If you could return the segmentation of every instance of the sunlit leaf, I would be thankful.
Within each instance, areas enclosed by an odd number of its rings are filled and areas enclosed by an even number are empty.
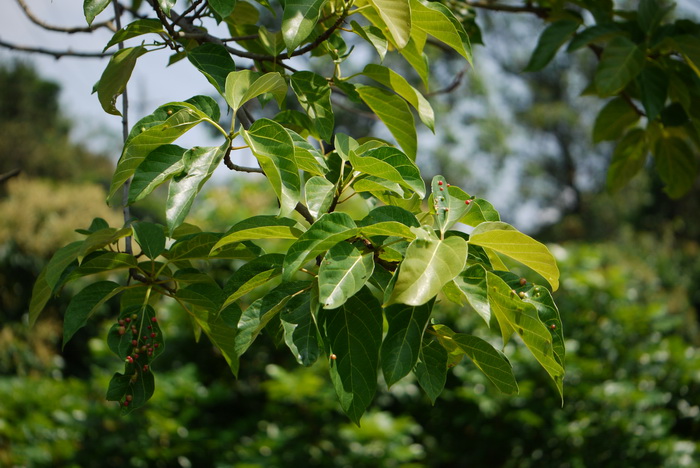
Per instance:
[[[281,312],[280,317],[285,334],[285,342],[299,363],[305,366],[309,366],[316,362],[320,353],[319,334],[315,319],[315,317],[318,307],[318,301],[313,299],[313,291],[307,291],[290,299]]]
[[[331,102],[331,90],[327,80],[318,74],[308,71],[302,71],[292,74],[291,81],[292,88],[301,106],[311,119],[319,136],[326,141],[331,141],[334,128],[334,117]]]
[[[321,9],[327,0],[286,0],[283,5],[284,9],[281,27],[285,43],[290,54],[295,49],[310,35],[319,19]]]
[[[404,150],[411,160],[415,160],[417,149],[417,139],[413,116],[405,100],[395,94],[370,86],[359,86],[357,91],[362,99],[382,121],[387,127],[403,150]]]
[[[319,301],[324,309],[337,309],[360,290],[369,279],[374,269],[374,261],[372,252],[363,253],[350,243],[341,241],[330,249],[325,255],[318,271]]]
[[[301,235],[302,231],[296,227],[298,222],[290,218],[278,217],[267,215],[261,215],[248,218],[236,224],[212,247],[212,252],[226,245],[247,240],[263,239],[267,238],[282,239],[296,239]]]
[[[130,78],[138,58],[148,52],[146,48],[141,46],[130,48],[125,48],[118,51],[113,55],[95,87],[101,105],[104,111],[110,114],[121,116],[121,112],[115,107],[116,99],[123,93]]]
[[[187,52],[187,56],[190,62],[200,71],[222,96],[225,96],[226,80],[228,75],[236,69],[235,64],[228,51],[221,44],[205,43]],[[228,4],[236,5],[233,1]]]

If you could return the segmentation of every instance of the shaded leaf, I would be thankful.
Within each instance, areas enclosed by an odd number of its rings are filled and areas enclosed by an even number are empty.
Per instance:
[[[248,218],[238,223],[228,230],[220,240],[213,246],[212,251],[215,251],[226,245],[248,240],[274,238],[275,239],[297,239],[303,232],[297,228],[297,222],[290,218],[277,217],[268,215],[261,215]]]
[[[655,165],[658,172],[665,185],[664,190],[671,198],[679,198],[689,191],[695,181],[698,170],[698,165],[697,156],[686,142],[677,137],[661,138],[656,143],[653,150]]]
[[[312,121],[319,136],[326,141],[331,141],[334,128],[334,117],[330,98],[331,94],[331,89],[327,80],[318,74],[308,71],[301,71],[293,74],[291,78],[291,86],[301,106]]]
[[[436,340],[426,335],[424,336],[419,355],[419,360],[415,367],[414,372],[420,385],[429,397],[433,405],[443,390],[446,382],[447,370],[447,352],[443,346]]]
[[[138,243],[141,248],[143,253],[149,258],[153,260],[159,256],[165,249],[165,244],[166,240],[163,228],[163,226],[146,222],[139,222],[132,225],[134,240]]]
[[[647,158],[647,151],[646,134],[644,130],[637,128],[628,132],[617,145],[614,151],[607,175],[607,188],[613,192],[622,188],[643,168]]]
[[[629,126],[638,121],[640,116],[635,111],[633,107],[622,97],[617,97],[606,104],[596,118],[593,131],[593,139],[594,143],[598,143],[602,141],[615,140],[619,138]]]
[[[263,255],[253,260],[240,267],[229,279],[224,288],[225,299],[223,307],[225,307],[256,288],[267,283],[281,274],[284,255],[277,253]]]
[[[600,96],[608,96],[616,94],[622,91],[627,85],[632,80],[637,76],[644,66],[645,55],[640,46],[625,37],[619,36],[611,40],[604,50],[597,68],[595,79],[596,89]]]
[[[524,70],[532,72],[541,70],[552,60],[559,49],[575,32],[579,26],[579,22],[567,19],[563,19],[551,23],[542,33],[526,67]]]
[[[667,97],[669,85],[669,80],[668,76],[661,68],[652,66],[645,66],[638,77],[640,86],[641,100],[648,120],[652,121],[658,116],[665,105]]]
[[[307,291],[290,299],[280,314],[281,323],[284,329],[285,342],[299,363],[307,367],[313,364],[317,360],[320,353],[319,334],[315,319],[315,316],[318,310],[318,300],[314,300],[312,291]]]
[[[115,106],[117,97],[123,93],[134,69],[137,59],[148,51],[144,46],[121,49],[112,55],[109,62],[94,89],[98,95],[98,99],[104,111],[110,114],[121,116],[120,112]]]
[[[467,300],[470,306],[485,320],[488,326],[491,320],[491,312],[488,300],[487,291],[486,271],[482,265],[473,265],[468,268],[453,280],[454,283]]]
[[[342,241],[329,249],[321,263],[318,274],[319,301],[324,309],[337,309],[360,290],[369,279],[374,269],[374,261],[372,252],[363,253],[350,243]]]
[[[200,71],[222,96],[225,96],[226,80],[228,75],[236,69],[235,63],[223,45],[211,43],[205,43],[187,52],[187,56],[190,62]],[[229,3],[232,7],[235,6],[235,1],[223,2],[224,3]]]
[[[86,324],[89,317],[102,305],[108,300],[120,291],[121,286],[115,282],[109,281],[100,281],[89,285],[83,289],[72,298],[65,312],[63,326],[63,348],[76,332]]]
[[[236,325],[240,318],[242,313],[240,307],[235,303],[227,306],[219,313],[209,311],[195,307],[192,312],[195,321],[213,344],[219,349],[227,362],[234,376],[238,376],[239,364],[239,356],[236,352],[234,342],[237,331]]]

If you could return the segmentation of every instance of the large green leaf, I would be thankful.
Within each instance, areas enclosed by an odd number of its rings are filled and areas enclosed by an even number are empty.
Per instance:
[[[638,127],[628,132],[617,145],[613,153],[607,176],[607,188],[612,191],[617,191],[623,187],[643,168],[647,158],[647,151],[646,132]]]
[[[358,248],[347,242],[341,241],[330,249],[325,255],[318,271],[319,301],[325,309],[337,309],[360,290],[369,279],[374,269],[373,252],[362,253]]]
[[[388,49],[388,42],[381,29],[374,25],[362,26],[355,21],[351,21],[352,30],[375,48],[379,56],[381,61],[383,61]]]
[[[250,260],[256,258],[264,253],[261,248],[247,241],[237,244],[232,244],[214,252],[211,250],[221,237],[221,234],[205,232],[199,232],[182,237],[174,244],[173,244],[168,252],[164,253],[164,256],[172,261],[176,261],[194,259],[207,259],[211,258],[224,259],[239,259]],[[171,233],[171,238],[175,235]]]
[[[187,286],[178,290],[175,298],[179,301],[185,302],[213,314],[218,313],[222,306],[224,295],[220,287],[215,282],[211,281],[210,282],[196,283]]]
[[[83,11],[87,22],[90,26],[97,15],[103,11],[111,2],[111,0],[83,0]]]
[[[29,327],[32,328],[41,313],[45,307],[52,294],[52,289],[49,285],[46,279],[46,268],[40,272],[33,286],[29,307]]]
[[[454,283],[467,300],[470,306],[485,320],[488,326],[491,320],[491,312],[487,294],[487,288],[486,271],[480,264],[471,266],[454,279]]]
[[[698,171],[698,159],[697,155],[684,140],[677,137],[670,137],[657,140],[653,150],[655,165],[660,176],[665,185],[664,190],[671,198],[678,198],[684,195],[694,184]]]
[[[429,2],[423,3],[418,0],[410,0],[413,27],[421,30],[449,46],[471,63],[471,48],[468,37],[461,23],[455,17],[451,10],[440,3],[436,2]]]
[[[143,253],[149,258],[153,260],[161,254],[165,249],[166,240],[163,228],[161,225],[145,222],[139,222],[132,225],[134,236],[134,240],[138,243],[141,248]]]
[[[540,36],[536,47],[524,71],[538,71],[542,69],[552,60],[559,49],[576,31],[580,23],[569,19],[563,19],[554,22],[547,27]]]
[[[294,148],[292,140],[288,132],[278,123],[268,119],[258,119],[248,131],[243,131],[243,136],[267,177],[280,202],[280,216],[289,216],[299,202],[301,194],[301,183],[297,165],[294,158]]]
[[[267,283],[281,274],[284,254],[274,253],[261,256],[247,263],[238,269],[228,280],[224,288],[225,299],[223,307],[225,307],[256,288]]]
[[[418,238],[411,242],[406,252],[405,258],[401,265],[393,291],[386,305],[397,303],[418,306],[426,303],[438,293],[447,282],[453,279],[461,272],[465,265],[467,256],[467,244],[465,240],[459,237],[450,237],[443,240]]]
[[[517,230],[508,224],[500,222],[485,222],[476,227],[470,236],[469,243],[491,249],[514,259],[531,268],[546,279],[555,291],[559,285],[559,271],[555,259],[546,246]]]
[[[212,247],[212,252],[226,245],[247,240],[264,239],[268,238],[279,239],[297,239],[302,234],[301,230],[297,228],[297,222],[290,218],[278,217],[267,215],[261,215],[248,218],[238,223],[226,232],[222,238]]]
[[[130,48],[125,48],[118,51],[113,55],[95,87],[94,91],[97,92],[99,101],[104,111],[110,114],[122,116],[115,106],[117,97],[123,93],[130,78],[138,58],[148,52],[146,48],[141,46]]]
[[[327,80],[318,74],[308,71],[301,71],[293,74],[291,78],[291,82],[292,88],[301,106],[312,121],[319,136],[324,140],[330,142],[332,138],[334,127],[334,117],[331,102],[331,90]]]
[[[89,285],[74,296],[68,306],[65,313],[63,327],[63,348],[76,332],[86,324],[89,317],[104,303],[120,291],[121,286],[115,282],[109,281],[100,281]]]
[[[389,68],[375,64],[368,64],[361,73],[389,88],[408,101],[418,112],[419,117],[426,126],[434,131],[434,113],[430,104],[420,92],[408,83],[408,81],[402,76]]]
[[[414,37],[418,35],[425,36],[424,32],[415,28],[412,30],[412,37],[405,47],[399,51],[402,56],[415,71],[421,79],[422,82],[425,89],[429,89],[430,67],[428,57],[423,51],[423,45],[419,47]]]
[[[420,350],[419,359],[415,367],[414,372],[420,385],[431,400],[433,405],[445,386],[448,366],[447,367],[448,357],[447,352],[443,346],[435,339],[425,334]]]
[[[84,241],[75,241],[63,247],[56,252],[48,263],[44,270],[45,274],[44,277],[47,286],[52,290],[58,285],[59,281],[66,270],[73,262],[75,262],[83,248]]]
[[[236,352],[234,342],[237,331],[236,325],[242,313],[240,307],[236,304],[230,304],[219,313],[209,311],[195,307],[191,310],[193,318],[212,343],[219,349],[227,362],[233,374],[237,377],[239,366],[239,356]]]
[[[483,199],[478,198],[471,200],[471,207],[464,217],[459,220],[462,223],[474,227],[486,221],[500,221],[500,216],[491,203]]]
[[[311,215],[315,218],[328,211],[333,201],[337,187],[325,177],[315,176],[308,179],[305,185],[305,197],[306,205]]]
[[[409,240],[412,240],[416,238],[415,233],[406,225],[396,221],[386,221],[363,226],[361,226],[359,234],[366,237],[379,236],[387,236],[402,237]]]
[[[396,148],[385,146],[370,150],[365,153],[360,155],[355,153],[354,151],[350,152],[350,160],[354,170],[399,184],[408,189],[416,193],[422,198],[425,194],[425,186],[423,180],[420,175],[420,171],[413,161],[405,154]]]
[[[283,5],[284,9],[281,28],[285,44],[290,54],[295,49],[313,32],[320,15],[320,11],[326,0],[286,0]]]
[[[124,269],[137,267],[137,260],[133,255],[116,252],[106,251],[101,251],[92,254],[85,258],[78,268],[71,271],[69,275],[61,280],[67,283],[81,277],[95,274]]]
[[[385,313],[388,324],[388,330],[381,347],[380,355],[383,374],[389,387],[409,373],[415,366],[419,358],[424,333],[430,317],[434,301],[418,306],[412,306],[401,304],[395,304],[385,308]]]
[[[273,72],[262,75],[249,70],[242,70],[229,73],[226,79],[225,86],[225,97],[227,102],[231,107],[235,113],[243,104],[263,94],[272,93],[276,98],[278,102],[284,99],[287,89],[287,85],[283,77],[278,72]]]
[[[695,71],[696,75],[700,76],[700,41],[697,36],[688,34],[689,35],[681,35],[673,38],[677,48],[681,53],[690,67]]]
[[[285,337],[285,342],[299,363],[305,366],[310,366],[317,360],[320,353],[319,334],[315,319],[315,316],[318,309],[318,300],[314,300],[313,291],[307,291],[290,299],[280,314],[280,318],[284,329]]]
[[[602,23],[584,29],[575,35],[567,47],[567,52],[572,52],[593,43],[598,43],[607,41],[616,36],[624,33],[619,23]]]
[[[294,156],[299,170],[308,172],[310,174],[321,176],[327,173],[329,169],[325,159],[319,150],[312,145],[304,138],[293,130],[286,128],[286,130],[292,139],[294,147]]]
[[[150,33],[160,33],[164,32],[162,23],[156,19],[138,19],[120,30],[116,32],[104,48],[105,51],[112,46],[128,39]]]
[[[331,352],[336,358],[331,361],[330,374],[342,408],[351,420],[359,426],[361,417],[373,398],[376,390],[377,382],[377,370],[379,362],[379,353],[382,336],[382,314],[380,304],[367,288],[364,288],[337,310],[319,310],[319,321]]]
[[[628,127],[638,121],[640,117],[632,106],[623,97],[617,97],[606,104],[596,118],[593,130],[593,141],[596,143],[603,141],[618,139],[625,131]]]
[[[227,18],[234,10],[237,4],[237,0],[208,0],[209,6],[222,18]]]
[[[563,398],[563,384],[564,370],[554,354],[552,343],[552,337],[549,331],[540,320],[535,306],[520,299],[506,283],[499,276],[487,271],[488,291],[488,296],[492,311],[498,320],[517,333],[533,355],[554,381],[559,393]]]
[[[181,173],[185,168],[183,156],[187,150],[176,145],[162,145],[150,152],[136,169],[129,187],[128,200],[129,204],[135,203],[148,195],[160,185],[168,180],[177,174]]]
[[[448,187],[445,178],[440,175],[436,175],[431,182],[432,202],[438,227],[441,232],[441,236],[444,236],[446,231],[466,215],[471,208],[471,197],[458,187]]]
[[[394,43],[398,49],[403,49],[409,40],[411,31],[411,9],[409,4],[409,0],[366,0],[375,10],[380,16],[392,38]]]
[[[110,228],[99,229],[91,234],[84,240],[80,249],[77,255],[77,260],[80,262],[89,254],[93,252],[115,243],[122,238],[131,235],[133,231],[130,226],[122,229]]]
[[[224,145],[217,147],[196,147],[186,152],[183,156],[185,167],[184,172],[171,180],[166,205],[166,217],[168,228],[170,233],[182,223],[189,211],[196,196],[221,162],[228,146],[228,140]]]
[[[358,86],[357,91],[362,99],[387,127],[403,150],[404,150],[411,160],[415,160],[417,149],[417,138],[413,115],[410,110],[406,101],[395,94],[370,86]]]
[[[625,37],[614,37],[607,46],[606,46],[599,62],[595,77],[595,83],[597,91],[601,96],[608,96],[616,94],[622,91],[627,85],[632,80],[637,76],[644,66],[645,55],[641,47]]]
[[[226,80],[228,75],[236,69],[235,63],[226,49],[223,45],[211,43],[205,43],[187,52],[187,55],[190,62],[200,71],[222,96],[225,96]],[[233,1],[228,3],[234,4]]]
[[[647,119],[652,122],[660,113],[664,107],[667,99],[669,84],[669,78],[665,71],[658,67],[649,65],[644,67],[639,76],[640,94],[640,98],[645,110]]]
[[[335,212],[323,215],[293,244],[289,247],[284,261],[283,278],[286,281],[290,280],[297,270],[303,266],[308,260],[326,251],[339,242],[350,238],[356,235],[358,231],[356,224],[349,215],[339,212]]]

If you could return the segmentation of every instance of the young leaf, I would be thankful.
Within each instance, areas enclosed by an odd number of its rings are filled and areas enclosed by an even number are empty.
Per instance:
[[[301,106],[311,119],[319,136],[324,140],[330,142],[332,138],[334,127],[334,117],[330,98],[331,94],[331,90],[327,80],[319,75],[309,71],[302,71],[292,74],[291,81],[292,88]]]
[[[319,269],[318,277],[319,295],[319,303],[326,309],[337,309],[360,290],[369,279],[374,269],[374,261],[372,252],[363,253],[350,243],[342,241],[330,248],[325,255]]]
[[[382,336],[382,317],[380,304],[367,288],[363,288],[338,309],[319,311],[319,323],[326,338],[330,352],[337,357],[331,363],[330,374],[343,410],[353,422],[359,426],[361,417],[373,398],[376,391],[377,381],[377,370],[379,362],[379,353]]]
[[[593,139],[594,143],[610,140],[616,140],[623,134],[628,127],[638,121],[640,117],[635,111],[633,107],[622,97],[617,97],[606,104],[596,118],[593,131]]]
[[[305,197],[306,205],[311,215],[316,218],[327,211],[331,205],[335,194],[336,188],[335,184],[323,177],[315,176],[308,179],[305,185]]]
[[[426,335],[423,339],[418,360],[414,372],[420,385],[429,397],[433,405],[445,386],[447,373],[447,365],[448,357],[447,352],[443,346],[436,340]]]
[[[381,29],[374,25],[364,26],[359,25],[356,21],[351,21],[352,30],[375,48],[379,56],[381,61],[383,61],[386,55],[388,48],[388,42]]]
[[[424,332],[429,320],[434,302],[434,300],[419,306],[410,306],[402,304],[395,304],[386,308],[385,313],[388,324],[388,330],[381,347],[380,355],[383,374],[389,387],[404,377],[415,367],[420,355]]]
[[[280,314],[281,323],[284,329],[284,334],[285,342],[299,363],[307,367],[312,365],[317,360],[320,353],[319,334],[315,319],[315,316],[318,310],[318,300],[314,300],[312,295],[314,291],[307,291],[290,299]]]
[[[297,222],[290,218],[277,217],[268,215],[260,215],[248,218],[236,224],[230,229],[224,235],[213,247],[211,251],[215,251],[224,246],[234,243],[250,240],[271,238],[276,239],[297,239],[303,232],[297,228]]]
[[[566,19],[562,19],[554,22],[547,27],[540,36],[536,47],[525,70],[531,72],[538,71],[542,69],[552,60],[559,49],[576,31],[580,23],[576,21]]]
[[[500,222],[485,222],[476,227],[470,236],[469,243],[491,249],[514,259],[533,269],[547,280],[554,290],[558,289],[559,272],[556,261],[545,245],[516,230],[508,224]]]
[[[397,49],[403,49],[409,40],[411,31],[411,9],[409,5],[409,0],[367,0],[368,4],[372,5],[385,24],[394,41]]]
[[[235,113],[243,104],[263,94],[272,93],[279,102],[284,99],[287,89],[287,85],[284,79],[279,73],[273,72],[265,74],[261,76],[257,73],[249,70],[242,70],[229,73],[226,79],[225,86],[225,97],[227,102],[231,107]]]
[[[228,146],[228,141],[219,147],[196,147],[186,152],[183,157],[185,166],[185,172],[171,180],[166,205],[166,216],[168,228],[170,233],[182,223],[187,215],[196,196],[221,162]]]
[[[625,37],[615,37],[607,46],[604,50],[595,75],[595,83],[597,91],[600,96],[608,96],[616,94],[622,91],[627,85],[632,80],[637,76],[644,66],[645,55],[641,47]]]
[[[120,291],[121,286],[115,282],[109,281],[100,281],[89,285],[74,296],[68,306],[65,313],[63,327],[63,348],[76,332],[86,324],[89,317],[104,303]]]
[[[118,51],[113,55],[95,87],[101,105],[104,111],[110,114],[121,116],[121,114],[115,106],[117,97],[122,94],[135,66],[137,59],[148,51],[144,46],[129,48],[125,48]]]
[[[410,0],[412,14],[413,26],[434,37],[452,48],[471,64],[472,63],[471,52],[471,48],[468,37],[461,23],[455,17],[451,10],[440,3],[436,2],[429,2],[423,3],[418,0]]]
[[[91,25],[97,15],[103,11],[111,2],[111,0],[84,0],[83,5],[83,11],[88,25]]]
[[[358,229],[355,223],[349,215],[339,212],[335,212],[323,215],[293,244],[289,247],[284,261],[283,276],[283,281],[289,281],[297,270],[304,265],[308,259],[325,252],[339,242],[351,238],[357,234]]]
[[[465,240],[459,237],[450,237],[443,240],[418,238],[411,242],[406,252],[405,258],[401,265],[397,280],[390,298],[384,306],[396,303],[418,306],[426,303],[438,293],[446,283],[454,278],[461,272],[465,265],[467,256],[467,244]]]
[[[417,149],[417,139],[413,116],[405,100],[395,94],[370,86],[358,86],[357,91],[362,99],[381,120],[385,124],[401,147],[413,162],[415,160]]]
[[[229,74],[235,71],[236,67],[234,62],[229,53],[223,45],[211,43],[205,43],[187,52],[188,59],[206,78],[216,89],[223,97],[225,95],[226,81]],[[226,2],[234,7],[235,1]]]
[[[141,248],[143,253],[150,259],[155,260],[165,249],[165,244],[166,240],[162,225],[145,222],[139,222],[132,225],[134,238]]]
[[[294,158],[294,148],[292,140],[288,132],[278,123],[268,119],[259,119],[252,125],[248,131],[242,131],[244,139],[259,162],[280,202],[280,216],[289,216],[299,201],[301,193],[301,183],[297,165]]]
[[[281,28],[286,46],[290,54],[295,49],[311,34],[318,21],[321,9],[327,0],[288,0],[283,4],[284,9]]]
[[[181,173],[185,168],[183,156],[187,150],[176,145],[162,145],[150,152],[136,169],[129,187],[128,203],[132,204],[142,199],[148,195],[159,186],[177,174]]]

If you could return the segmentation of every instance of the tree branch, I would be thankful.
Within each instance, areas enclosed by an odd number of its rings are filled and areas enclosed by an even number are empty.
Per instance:
[[[20,174],[21,172],[21,168],[17,168],[3,174],[0,174],[0,184],[4,183],[8,180]]]
[[[90,26],[84,27],[62,27],[51,25],[38,18],[33,14],[24,0],[16,0],[18,4],[28,19],[35,24],[46,30],[70,34],[79,33],[90,33],[97,29],[105,27],[116,33],[116,30],[111,21],[96,23]]]
[[[10,43],[0,40],[0,47],[12,50],[31,53],[36,53],[53,56],[54,58],[59,59],[63,57],[97,58],[102,58],[111,57],[113,53],[87,52],[77,52],[70,50],[61,51],[45,49],[44,48],[24,46]]]
[[[456,74],[452,82],[446,87],[426,94],[427,98],[428,97],[434,96],[442,94],[449,94],[460,86],[462,82],[465,72],[465,70],[462,70]]]

